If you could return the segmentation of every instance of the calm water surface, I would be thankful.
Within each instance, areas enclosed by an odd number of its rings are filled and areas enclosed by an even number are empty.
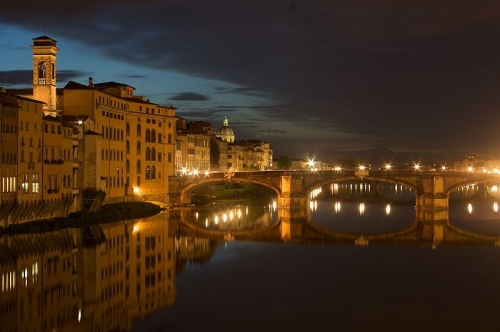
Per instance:
[[[231,230],[254,229],[274,225],[278,215],[272,201],[264,206],[220,205],[211,209],[186,209],[179,213],[164,214],[151,218],[101,226],[107,241],[97,245],[90,240],[100,238],[98,229],[83,235],[73,230],[48,234],[0,238],[0,270],[2,277],[0,300],[1,331],[249,331],[498,331],[500,326],[500,247],[443,247],[367,246],[254,242],[215,242],[181,233],[177,223],[183,218],[206,230]],[[312,221],[322,228],[349,233],[374,234],[405,228],[415,221],[414,195],[407,189],[388,185],[376,188],[361,188],[323,187],[312,195],[309,210]],[[458,193],[451,198],[449,217],[452,224],[470,231],[500,236],[500,220],[495,204],[498,198],[492,194],[482,198],[468,193]],[[29,243],[48,248],[41,254],[25,249]],[[81,249],[72,248],[71,241],[86,243]]]

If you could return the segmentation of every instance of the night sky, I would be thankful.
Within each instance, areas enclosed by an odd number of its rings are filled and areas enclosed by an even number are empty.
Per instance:
[[[10,89],[31,86],[32,38],[46,35],[58,41],[58,87],[63,87],[70,79],[86,85],[91,75],[95,82],[115,81],[135,86],[137,95],[144,95],[154,103],[177,106],[177,114],[189,120],[205,120],[220,129],[224,116],[228,117],[237,139],[261,139],[272,143],[276,157],[284,153],[292,157],[330,157],[338,150],[356,150],[384,147],[394,151],[453,152],[463,155],[471,154],[500,159],[500,1],[406,1],[209,0],[135,1],[25,1],[3,0],[0,12],[0,85]]]

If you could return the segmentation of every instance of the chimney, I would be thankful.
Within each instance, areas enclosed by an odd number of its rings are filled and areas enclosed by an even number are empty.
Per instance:
[[[91,77],[89,77],[89,87],[93,87],[94,86],[93,83],[93,78]]]

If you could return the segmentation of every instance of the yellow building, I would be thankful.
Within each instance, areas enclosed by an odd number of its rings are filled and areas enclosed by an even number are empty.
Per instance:
[[[128,85],[114,82],[94,84],[91,77],[87,86],[71,81],[58,93],[58,104],[64,111],[65,116],[70,115],[76,118],[91,118],[94,128],[84,130],[82,138],[83,159],[80,160],[81,174],[80,187],[84,190],[101,190],[106,192],[106,202],[123,201],[129,199],[143,199],[167,202],[168,176],[174,175],[175,134],[175,108],[171,106],[162,106],[133,95],[134,88]],[[90,179],[89,174],[95,174]]]
[[[31,47],[33,51],[33,89],[2,90],[1,95],[2,112],[1,116],[2,126],[2,190],[0,212],[0,225],[7,226],[12,223],[17,223],[66,215],[78,209],[75,198],[78,192],[74,182],[77,172],[77,166],[73,162],[76,151],[75,145],[76,129],[69,124],[64,124],[56,105],[56,56],[57,52],[56,41],[45,36],[32,39],[35,43]]]
[[[192,123],[188,124],[186,120],[182,118],[177,118],[176,125],[177,137],[175,157],[176,159],[176,175],[197,174],[202,174],[210,171],[210,134],[205,132],[210,127],[207,122],[202,122],[208,126],[202,126],[191,128]],[[196,124],[202,124],[200,122]]]

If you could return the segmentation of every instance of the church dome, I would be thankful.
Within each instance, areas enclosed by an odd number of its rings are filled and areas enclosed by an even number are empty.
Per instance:
[[[227,117],[225,117],[223,123],[223,127],[221,127],[219,131],[216,134],[216,136],[220,138],[224,141],[226,141],[233,144],[235,137],[233,130],[229,127]]]

